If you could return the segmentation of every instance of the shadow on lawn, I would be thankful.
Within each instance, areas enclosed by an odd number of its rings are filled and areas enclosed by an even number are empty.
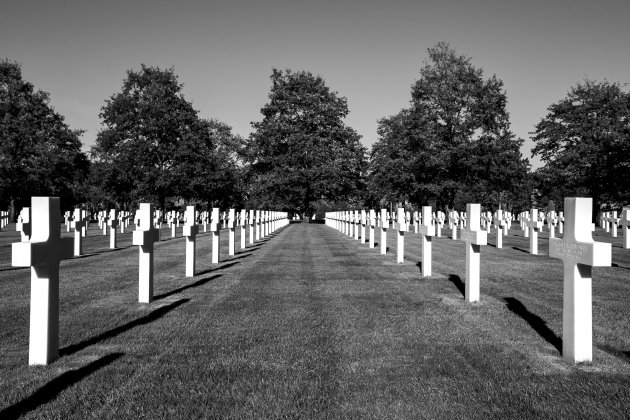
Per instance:
[[[241,254],[236,254],[238,255],[234,257],[227,260],[225,261],[231,261],[240,259],[250,257],[248,256],[253,255],[250,253],[239,253]]]
[[[166,293],[158,295],[153,298],[156,300],[160,300],[188,289],[198,287],[211,281],[222,276],[219,274],[215,274],[217,275],[210,276],[206,278],[202,279],[188,285],[183,286]]]
[[[465,285],[464,283],[459,276],[452,274],[450,274],[448,280],[454,284],[463,296],[465,296]]]
[[[16,419],[40,406],[49,402],[56,398],[62,391],[80,381],[98,370],[120,358],[125,353],[112,353],[97,360],[83,367],[63,373],[58,377],[52,380],[38,390],[30,396],[19,402],[1,411],[0,412],[0,418],[7,420],[10,419]]]
[[[609,345],[603,345],[601,346],[597,346],[599,349],[612,355],[619,358],[620,359],[630,363],[630,351],[625,351],[619,350]]]
[[[513,246],[512,249],[523,252],[527,253],[531,253],[529,252],[531,251],[527,250],[517,247]]]
[[[620,266],[620,265],[616,263],[612,263],[611,266],[616,268],[627,269],[625,270],[630,270],[630,267]]]
[[[147,324],[160,318],[177,307],[191,300],[189,299],[180,299],[168,305],[163,306],[142,317],[123,325],[117,327],[76,344],[71,345],[59,350],[60,357],[61,356],[72,354],[99,342],[116,336],[135,327],[143,324]]]
[[[216,268],[208,269],[198,273],[196,273],[196,276],[204,275],[205,274],[219,270],[231,267],[240,263],[240,261],[233,261],[235,262],[228,263]]]
[[[546,324],[548,323],[538,316],[528,311],[527,309],[518,299],[510,297],[505,297],[504,299],[509,310],[523,319],[544,339],[553,346],[561,353],[562,351],[562,339],[555,334]]]

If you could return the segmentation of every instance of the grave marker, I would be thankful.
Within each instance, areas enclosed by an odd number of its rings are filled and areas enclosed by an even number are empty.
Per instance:
[[[85,223],[85,222],[82,218],[82,211],[77,208],[74,211],[73,220],[71,223],[71,227],[75,230],[74,239],[74,256],[78,256],[82,255],[82,233]]]
[[[432,211],[431,206],[422,206],[422,223],[419,227],[419,232],[421,236],[421,276],[431,276],[432,270],[432,238],[435,234],[435,227],[430,223]]]
[[[247,213],[245,209],[242,209],[240,213],[240,219],[241,241],[241,249],[245,249],[246,247],[246,219]]]
[[[360,216],[361,226],[360,239],[362,244],[366,244],[366,226],[367,222],[366,217],[366,211],[363,209]]]
[[[381,254],[385,256],[387,249],[387,229],[389,226],[389,221],[387,217],[387,209],[381,209],[381,228],[380,245]]]
[[[530,254],[534,255],[538,255],[538,232],[542,230],[543,222],[539,220],[538,215],[538,209],[531,209],[530,218],[527,222],[527,226],[529,231],[530,243]]]
[[[132,245],[139,245],[139,285],[138,294],[140,303],[149,303],[153,301],[153,259],[154,243],[158,240],[159,236],[158,231],[154,228],[153,209],[153,204],[149,203],[141,203],[139,209],[136,213],[137,220],[136,229],[132,234]]]
[[[249,233],[250,245],[254,244],[254,220],[255,214],[254,210],[249,210],[249,216],[248,220],[249,228]]]
[[[372,208],[369,211],[369,221],[370,225],[369,230],[369,248],[374,248],[374,243],[376,219],[375,212]]]
[[[115,209],[111,209],[109,213],[109,218],[107,221],[107,225],[109,225],[110,229],[110,249],[115,249],[116,247],[116,227],[117,227],[119,223],[117,219],[117,210]]]
[[[184,216],[183,236],[185,237],[186,245],[186,258],[185,277],[194,277],[196,264],[196,237],[199,231],[199,227],[196,223],[195,212],[195,206],[187,206]]]
[[[397,263],[402,264],[404,261],[404,234],[407,229],[405,217],[405,212],[404,208],[398,208],[397,211],[398,233],[397,238]]]
[[[561,259],[564,263],[562,356],[566,360],[575,363],[592,361],[592,266],[611,266],[611,243],[593,242],[591,231],[592,198],[565,198],[564,207],[566,214],[566,230],[563,239],[550,239],[550,257]]]
[[[630,208],[623,208],[621,215],[621,218],[619,223],[622,227],[623,239],[623,249],[630,249],[630,235],[629,231],[630,221]]]
[[[460,241],[466,242],[466,270],[465,293],[465,300],[468,302],[475,302],[479,300],[480,292],[480,245],[487,245],[487,232],[480,229],[480,224],[481,208],[480,204],[472,204],[468,203],[467,210],[468,226],[460,232]]]
[[[61,260],[70,258],[72,254],[72,238],[60,238],[60,201],[58,197],[31,197],[32,233],[29,242],[12,243],[12,267],[31,267],[31,291],[30,314],[29,343],[29,365],[46,365],[58,358],[59,340],[59,265]]]
[[[16,231],[20,232],[21,236],[21,242],[27,242],[30,240],[31,232],[31,209],[28,207],[24,207],[20,212],[16,226]]]
[[[493,222],[494,222],[494,226],[496,230],[496,248],[502,248],[503,227],[505,223],[503,219],[503,211],[499,209],[495,212]]]
[[[228,233],[229,237],[228,251],[228,255],[232,256],[235,255],[235,225],[236,227],[235,220],[235,209],[229,209],[227,220]]]
[[[212,241],[211,262],[214,264],[218,264],[220,261],[220,254],[219,250],[220,244],[220,222],[221,224],[220,215],[220,208],[212,208],[211,227]]]

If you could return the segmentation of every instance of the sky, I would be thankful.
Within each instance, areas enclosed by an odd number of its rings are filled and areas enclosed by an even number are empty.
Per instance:
[[[474,66],[483,69],[485,78],[495,75],[504,82],[513,133],[526,140],[522,150],[524,157],[531,158],[530,133],[545,115],[549,106],[565,97],[572,86],[587,78],[598,81],[630,83],[630,0],[569,0],[343,1],[283,1],[187,1],[137,0],[117,1],[68,0],[62,2],[22,0],[7,2],[0,9],[0,57],[21,63],[23,78],[51,95],[51,105],[61,114],[72,129],[83,129],[84,150],[88,152],[102,126],[98,115],[108,97],[120,91],[128,70],[139,70],[141,64],[175,69],[186,97],[203,118],[215,118],[230,125],[234,132],[246,137],[251,131],[251,122],[263,119],[260,110],[268,100],[272,68],[303,70],[322,76],[330,89],[347,98],[350,112],[345,122],[362,136],[362,143],[369,148],[377,139],[377,121],[409,106],[411,87],[428,57],[427,49],[444,40],[460,54],[470,57]],[[535,168],[541,163],[535,158],[531,162]]]

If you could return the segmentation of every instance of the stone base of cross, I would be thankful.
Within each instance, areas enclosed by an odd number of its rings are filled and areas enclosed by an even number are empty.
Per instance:
[[[611,243],[593,242],[591,231],[592,198],[565,198],[564,205],[566,223],[565,232],[563,239],[550,239],[550,256],[562,260],[564,264],[562,353],[565,360],[575,363],[592,361],[592,266],[611,266]]]

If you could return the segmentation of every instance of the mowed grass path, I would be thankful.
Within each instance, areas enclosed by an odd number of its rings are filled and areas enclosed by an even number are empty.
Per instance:
[[[184,238],[166,239],[155,247],[155,303],[137,304],[137,247],[130,246],[130,234],[123,235],[117,251],[107,250],[108,239],[92,231],[85,244],[86,256],[61,263],[60,345],[61,358],[48,367],[28,367],[29,269],[11,269],[9,243],[18,239],[14,232],[0,231],[0,418],[12,418],[22,414],[27,418],[396,418],[534,418],[626,418],[630,410],[630,251],[619,248],[621,241],[598,232],[595,239],[613,242],[613,268],[594,268],[593,295],[594,363],[574,366],[563,361],[560,354],[562,327],[562,262],[548,258],[546,234],[541,235],[539,256],[528,255],[528,240],[512,229],[502,248],[482,247],[481,302],[469,305],[463,300],[464,244],[444,237],[433,239],[433,277],[420,278],[419,236],[407,232],[405,264],[395,264],[396,231],[388,230],[389,254],[384,255],[324,225],[294,224],[242,251],[237,232],[237,256],[227,257],[227,231],[222,231],[222,264],[210,265],[210,235],[199,235],[197,277],[184,278]]]

